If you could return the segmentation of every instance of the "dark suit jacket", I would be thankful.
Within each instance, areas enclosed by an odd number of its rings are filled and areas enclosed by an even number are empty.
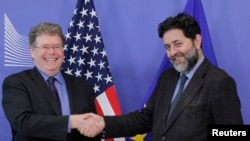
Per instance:
[[[100,140],[100,137],[94,138],[88,138],[81,135],[79,133],[77,130],[72,130],[71,134],[67,134],[67,130],[69,122],[68,120],[69,116],[63,116],[59,115],[59,111],[58,106],[56,102],[53,98],[50,90],[46,82],[36,68],[20,72],[6,77],[3,83],[3,97],[2,102],[4,111],[7,118],[11,125],[13,137],[12,141],[54,141],[58,140],[75,141],[95,141]],[[64,78],[66,83],[68,92],[71,114],[80,114],[90,112],[95,112],[94,97],[93,90],[91,85],[80,79],[63,73]]]
[[[170,103],[179,75],[179,73],[172,68],[162,73],[162,74],[159,78],[157,85],[145,108],[139,111],[132,112],[128,114],[117,117],[107,116],[104,119],[106,124],[105,133],[105,137],[121,136],[134,135],[140,133],[144,133],[152,131],[152,141],[168,140],[169,141],[207,141],[207,125],[212,124],[243,124],[243,122],[240,107],[241,109],[240,101],[238,97],[235,81],[224,71],[215,67],[206,58],[195,73],[184,91],[167,124],[166,121]]]

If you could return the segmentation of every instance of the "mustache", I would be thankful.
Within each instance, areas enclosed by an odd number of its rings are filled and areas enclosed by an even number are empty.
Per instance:
[[[180,53],[176,53],[175,55],[170,58],[173,62],[174,61],[178,58],[181,57],[185,57],[185,55],[183,53],[179,52]]]

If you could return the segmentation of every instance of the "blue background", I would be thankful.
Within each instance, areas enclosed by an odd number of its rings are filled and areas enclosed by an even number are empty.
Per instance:
[[[165,52],[162,41],[158,36],[157,31],[157,27],[159,23],[169,16],[173,16],[183,11],[187,1],[185,0],[107,0],[94,0],[100,27],[110,66],[119,102],[123,114],[138,109],[159,67]],[[236,81],[239,95],[242,105],[242,112],[245,124],[250,124],[250,80],[248,75],[250,70],[250,43],[250,0],[202,0],[204,10],[215,54],[219,67],[227,71]],[[7,75],[31,67],[8,67],[4,66],[4,15],[6,14],[16,29],[18,33],[27,37],[30,27],[42,21],[46,21],[55,22],[61,25],[66,35],[67,29],[77,2],[76,0],[39,0],[41,1],[27,0],[23,1],[19,0],[0,1],[0,85]],[[4,141],[11,140],[11,133],[9,125],[3,113],[2,106],[0,106],[0,141]]]

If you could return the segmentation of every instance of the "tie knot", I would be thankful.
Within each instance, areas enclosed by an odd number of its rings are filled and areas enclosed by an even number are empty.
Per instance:
[[[47,81],[48,81],[49,84],[53,84],[55,80],[55,78],[53,77],[49,77]]]
[[[184,84],[188,77],[184,74],[183,73],[180,77],[180,82],[181,84],[179,85],[184,85]]]
[[[183,73],[180,77],[181,80],[186,80],[187,78],[188,77],[184,74]]]

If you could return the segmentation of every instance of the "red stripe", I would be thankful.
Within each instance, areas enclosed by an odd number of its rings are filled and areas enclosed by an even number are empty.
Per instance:
[[[105,141],[114,141],[114,139],[112,138],[108,138],[110,139],[105,139]]]
[[[105,92],[106,92],[106,95],[109,100],[111,106],[114,111],[115,115],[121,115],[121,111],[118,101],[117,94],[116,96],[114,85],[110,86],[109,88],[107,88]]]
[[[104,115],[101,107],[97,99],[95,99],[95,104],[97,113],[100,115]]]

